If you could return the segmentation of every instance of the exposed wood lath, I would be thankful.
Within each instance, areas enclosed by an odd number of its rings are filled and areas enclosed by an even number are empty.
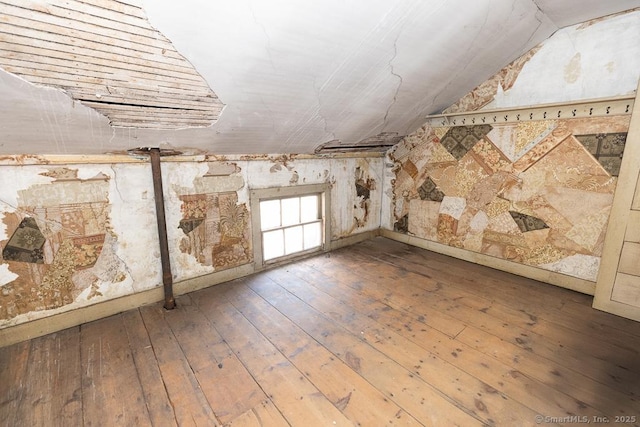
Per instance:
[[[402,140],[405,136],[400,136],[395,132],[384,132],[364,139],[353,144],[346,144],[339,140],[338,139],[329,141],[319,146],[315,149],[315,153],[321,154],[326,153],[366,152],[384,152]]]
[[[25,79],[31,83],[58,87],[66,91],[75,99],[107,116],[114,127],[126,127],[172,129],[209,126],[215,122],[224,106],[193,66],[173,47],[172,43],[148,22],[144,10],[134,1],[98,0],[5,0],[0,2],[0,67]]]

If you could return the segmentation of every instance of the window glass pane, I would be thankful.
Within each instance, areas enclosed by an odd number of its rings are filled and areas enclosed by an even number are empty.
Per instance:
[[[307,222],[312,221],[318,219],[318,201],[319,197],[316,195],[301,197],[301,222]]]
[[[321,209],[322,200],[321,195],[316,193],[302,196],[288,197],[280,199],[260,201],[260,225],[262,237],[263,261],[269,261],[299,252],[321,248],[323,243],[324,232]]]
[[[267,260],[282,256],[284,255],[284,238],[282,229],[272,231],[264,232],[263,235],[263,259]]]
[[[285,253],[289,254],[301,251],[303,250],[303,233],[302,226],[295,227],[284,229],[285,239]]]
[[[322,243],[321,235],[322,237],[322,223],[320,222],[304,225],[304,250],[320,246]]]
[[[292,225],[300,223],[300,198],[296,197],[294,198],[282,199],[282,226]]]
[[[267,201],[260,201],[260,212],[261,230],[265,230],[281,226],[280,225],[280,200],[271,200]]]

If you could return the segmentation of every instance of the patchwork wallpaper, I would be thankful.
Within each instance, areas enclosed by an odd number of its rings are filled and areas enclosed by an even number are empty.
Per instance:
[[[90,179],[78,179],[76,170],[64,168],[52,168],[41,174],[54,179],[50,184],[37,184],[19,192],[17,209],[11,213],[4,213],[3,224],[9,233],[9,239],[0,243],[2,250],[0,261],[7,264],[10,271],[18,276],[13,281],[0,287],[0,319],[8,319],[33,311],[53,309],[69,304],[82,294],[87,301],[102,295],[99,285],[105,282],[116,283],[124,281],[128,276],[126,266],[116,254],[118,239],[111,229],[108,193],[110,177],[100,173]]]
[[[389,152],[394,163],[393,198],[394,230],[429,240],[592,281],[596,281],[605,232],[624,148],[630,116],[614,116],[601,118],[550,120],[516,123],[431,128],[427,125],[405,139]]]
[[[15,173],[16,181],[33,181],[17,191],[10,187],[11,167],[4,167],[4,192],[0,197],[3,210],[0,238],[0,324],[40,317],[39,313],[75,308],[158,286],[161,282],[156,218],[147,165],[127,165],[120,168],[110,165],[100,165],[90,168],[82,167],[82,175],[96,174],[89,178],[80,178],[78,168],[38,166],[23,168]],[[250,216],[245,203],[238,203],[238,191],[245,185],[239,169],[235,164],[211,163],[202,165],[173,164],[164,169],[168,172],[165,203],[168,219],[167,224],[174,277],[184,279],[251,262]],[[194,259],[195,263],[183,262],[180,254]],[[175,185],[181,178],[185,180],[186,187]]]
[[[185,236],[180,243],[181,252],[190,254],[196,258],[199,263],[215,267],[216,270],[234,267],[251,262],[252,257],[249,213],[245,204],[237,204],[238,196],[236,192],[224,192],[181,196],[183,217],[179,226]]]

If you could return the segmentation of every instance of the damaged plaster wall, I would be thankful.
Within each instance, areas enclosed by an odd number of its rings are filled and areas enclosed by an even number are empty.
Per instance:
[[[162,286],[161,267],[150,166],[145,162],[85,165],[0,165],[0,327],[6,327]],[[250,189],[324,183],[331,184],[332,240],[376,229],[380,224],[382,157],[315,158],[284,156],[250,156],[233,158],[205,158],[201,161],[162,161],[162,168],[169,247],[174,280],[178,282],[253,263],[251,217],[249,198]]]
[[[267,161],[250,161],[246,164],[247,180],[254,189],[297,185],[330,183],[331,189],[332,241],[354,234],[378,229],[380,224],[381,193],[382,189],[381,185],[383,158],[379,157],[347,158],[335,158],[327,157],[320,160],[297,158],[293,156],[279,156]]]
[[[116,297],[134,291],[134,279],[120,252],[123,244],[117,223],[112,222],[113,214],[112,206],[119,204],[114,199],[118,193],[116,171],[108,167],[87,166],[81,169],[61,167],[20,166],[4,167],[0,175],[1,187],[2,228],[0,234],[3,267],[0,278],[0,323],[29,320],[39,311],[56,311],[62,307],[73,308],[89,302]]]
[[[465,250],[484,254],[594,282],[599,270],[604,238],[626,139],[630,115],[596,118],[536,121],[517,123],[433,128],[426,124],[388,152],[385,167],[384,194],[382,227]],[[640,52],[637,36],[640,25],[640,10],[560,30],[545,42],[514,62],[444,112],[454,112],[529,105],[632,94],[637,87]]]
[[[640,10],[633,11],[590,21],[559,30],[550,38],[523,55],[446,109],[443,113],[453,113],[472,110],[505,108],[592,99],[631,94],[635,92],[640,76],[640,46],[637,41],[640,24]]]
[[[227,268],[235,267],[252,261],[250,220],[247,201],[245,195],[246,180],[242,168],[233,162],[206,162],[194,164],[174,163],[165,162],[163,166],[163,173],[168,231],[169,247],[175,249],[170,253],[175,279],[179,281]]]

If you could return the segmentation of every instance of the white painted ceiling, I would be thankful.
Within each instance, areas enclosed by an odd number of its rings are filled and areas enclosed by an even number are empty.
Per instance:
[[[0,154],[93,154],[117,152],[140,146],[170,147],[188,152],[220,154],[309,153],[321,144],[335,140],[350,145],[379,134],[406,135],[423,124],[425,115],[439,112],[492,75],[562,27],[640,6],[640,0],[262,0],[213,1],[209,0],[121,0],[143,7],[149,20],[196,69],[225,106],[217,122],[208,127],[167,130],[114,127],[105,116],[73,99],[58,88],[37,86],[7,72],[0,70]],[[24,0],[25,7],[49,2]],[[86,1],[93,4],[108,0]]]

